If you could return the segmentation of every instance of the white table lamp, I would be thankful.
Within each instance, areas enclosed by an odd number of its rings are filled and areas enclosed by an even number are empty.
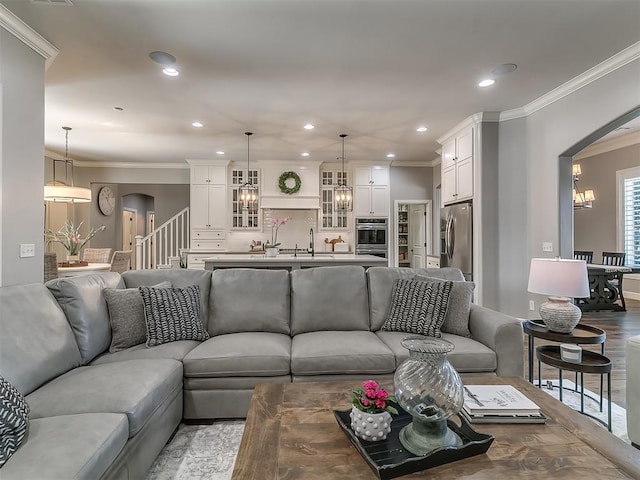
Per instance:
[[[542,304],[539,309],[540,316],[550,331],[569,333],[579,323],[581,316],[581,310],[572,303],[572,299],[590,297],[590,292],[586,264],[585,260],[579,260],[539,258],[533,258],[531,261],[528,288],[529,292],[548,296],[549,301]]]

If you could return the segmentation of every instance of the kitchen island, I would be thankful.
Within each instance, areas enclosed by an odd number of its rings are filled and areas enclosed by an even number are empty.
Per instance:
[[[388,266],[388,260],[374,255],[361,255],[338,253],[318,253],[313,256],[307,253],[300,254],[280,254],[276,257],[268,257],[263,254],[220,254],[204,258],[205,270],[212,270],[226,268],[253,268],[294,270],[324,266],[353,265],[359,265],[368,268],[374,266]]]

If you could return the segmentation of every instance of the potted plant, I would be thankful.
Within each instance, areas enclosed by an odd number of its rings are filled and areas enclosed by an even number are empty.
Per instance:
[[[384,440],[391,431],[391,414],[396,414],[399,412],[389,403],[396,401],[395,397],[373,380],[367,380],[363,382],[362,387],[353,388],[351,397],[352,409],[350,415],[352,429],[359,438],[369,441],[373,441]]]
[[[274,218],[272,221],[272,226],[271,241],[266,243],[265,247],[266,257],[276,257],[278,253],[278,248],[277,248],[280,244],[277,240],[278,231],[281,226],[287,224],[290,218],[291,217],[286,217],[282,219]]]
[[[45,233],[47,241],[55,241],[61,243],[67,252],[67,262],[78,262],[81,249],[99,232],[107,228],[103,225],[97,228],[92,228],[84,238],[80,233],[80,229],[83,223],[83,221],[75,227],[71,220],[66,220],[62,228],[56,232],[48,231]]]

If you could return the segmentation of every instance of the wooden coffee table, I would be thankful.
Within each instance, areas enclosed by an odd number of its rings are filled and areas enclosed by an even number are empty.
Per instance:
[[[375,480],[376,476],[339,427],[333,414],[334,409],[349,409],[349,389],[359,382],[260,384],[255,389],[232,478],[236,480],[254,479],[259,480],[293,479],[316,480],[362,479]],[[640,452],[608,432],[599,425],[566,406],[521,378],[501,377],[463,377],[466,384],[512,384],[539,405],[548,419],[547,424],[488,424],[474,425],[475,430],[493,435],[496,439],[487,453],[403,477],[408,478],[448,479],[455,478],[552,478],[556,476],[564,478],[597,479],[640,478]]]

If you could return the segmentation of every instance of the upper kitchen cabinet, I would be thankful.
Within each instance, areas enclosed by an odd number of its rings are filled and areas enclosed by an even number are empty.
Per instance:
[[[323,167],[320,172],[321,180],[320,190],[321,202],[321,215],[320,230],[346,230],[349,226],[349,217],[348,212],[336,210],[335,187],[339,185],[349,185],[349,172],[335,169],[330,169]]]
[[[190,170],[190,181],[191,185],[207,185],[211,184],[226,185],[227,181],[227,170],[226,163],[223,165],[191,164],[194,161],[189,161],[191,165]]]
[[[356,217],[388,217],[390,210],[389,205],[390,201],[389,192],[389,168],[387,164],[383,166],[354,166],[354,213]]]
[[[474,128],[469,128],[462,131],[456,135],[443,141],[442,146],[441,190],[442,200],[444,205],[473,198],[474,162],[473,148],[474,140]]]

